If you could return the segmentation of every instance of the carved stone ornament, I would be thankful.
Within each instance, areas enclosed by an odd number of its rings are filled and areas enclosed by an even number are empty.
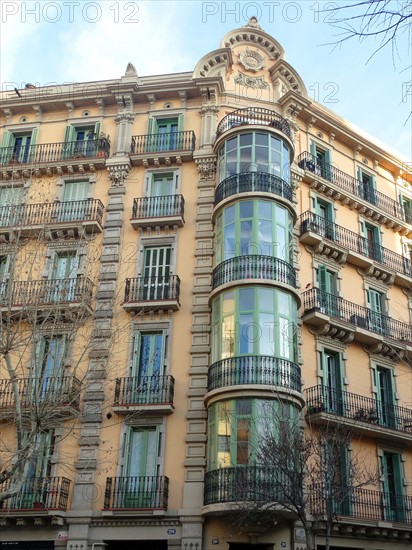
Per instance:
[[[216,162],[214,158],[201,158],[195,160],[199,174],[200,180],[204,180],[213,179],[215,174],[216,166]]]
[[[234,79],[235,83],[248,87],[261,89],[269,87],[268,83],[266,83],[263,77],[258,77],[246,75],[238,70],[238,75]]]
[[[249,27],[257,29],[262,29],[258,22],[258,20],[256,16],[251,16],[248,22],[248,23],[245,24],[244,27]]]
[[[264,62],[264,58],[256,51],[251,50],[247,49],[239,54],[239,61],[243,68],[249,71],[253,72],[257,72],[265,67]]]
[[[137,76],[137,72],[135,67],[134,66],[130,61],[128,64],[125,72],[125,76]]]
[[[128,175],[130,169],[130,165],[124,164],[117,164],[119,165],[110,166],[108,167],[110,180],[111,180],[111,187],[118,187],[124,185],[126,179]]]

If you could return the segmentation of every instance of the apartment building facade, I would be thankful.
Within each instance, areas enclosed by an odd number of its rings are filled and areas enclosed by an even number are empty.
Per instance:
[[[201,58],[192,72],[140,77],[131,63],[120,79],[2,93],[1,107],[0,164],[0,255],[2,335],[13,335],[12,355],[18,386],[12,385],[3,346],[0,403],[3,462],[12,465],[19,417],[28,431],[39,414],[35,445],[20,490],[0,504],[0,548],[33,549],[247,550],[306,549],[303,526],[270,486],[270,499],[276,509],[270,524],[258,520],[233,523],[234,516],[247,518],[254,487],[268,487],[259,451],[263,432],[278,433],[283,422],[296,422],[306,430],[345,429],[354,436],[339,467],[346,486],[352,483],[343,470],[358,455],[380,474],[367,485],[346,492],[345,505],[336,509],[331,536],[332,548],[378,549],[409,548],[412,536],[412,349],[411,304],[412,175],[403,162],[309,97],[303,81],[285,59],[283,47],[252,18],[244,27],[228,32],[217,49]],[[324,548],[326,532],[321,499],[310,510],[317,548]]]

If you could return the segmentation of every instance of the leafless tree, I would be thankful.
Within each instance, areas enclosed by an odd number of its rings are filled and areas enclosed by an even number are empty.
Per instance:
[[[285,415],[278,415],[275,422],[257,418],[262,434],[256,444],[253,463],[245,467],[235,468],[236,474],[230,482],[234,486],[230,489],[236,494],[237,504],[230,516],[230,520],[235,528],[248,532],[253,532],[255,528],[268,527],[285,517],[300,521],[305,532],[307,550],[313,550],[315,546],[315,531],[321,525],[326,534],[326,550],[328,550],[333,526],[339,522],[339,517],[348,514],[355,493],[366,486],[376,486],[380,477],[379,469],[370,463],[352,429],[340,422],[327,423],[321,426],[309,426],[303,429],[299,418],[293,420]]]
[[[378,44],[371,57],[389,44],[392,48],[393,59],[400,58],[406,54],[409,60],[410,55],[412,35],[412,0],[362,0],[346,3],[339,3],[332,7],[326,6],[323,11],[328,13],[328,19],[333,27],[339,30],[338,40],[334,43],[340,45],[349,40],[355,38],[360,40],[369,39],[376,39]],[[400,51],[399,44],[401,37],[406,38],[409,52]]]

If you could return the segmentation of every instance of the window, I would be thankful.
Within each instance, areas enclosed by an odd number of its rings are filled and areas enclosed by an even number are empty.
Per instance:
[[[83,181],[68,181],[64,182],[62,202],[59,207],[59,221],[65,221],[80,220],[86,218],[87,207],[86,200],[87,200],[90,188],[90,182],[87,180]]]
[[[93,125],[89,124],[85,125],[69,125],[66,127],[62,152],[62,158],[65,159],[81,157],[94,157],[97,153],[97,142],[100,132],[100,122],[97,122]]]
[[[5,227],[12,225],[17,225],[22,219],[22,210],[20,207],[22,200],[24,191],[23,187],[0,187],[0,226]]]
[[[401,455],[398,453],[386,451],[380,454],[381,469],[383,478],[382,485],[383,485],[382,506],[383,504],[384,519],[391,521],[398,521],[402,522],[406,521],[405,514],[405,506],[403,494],[403,472]]]
[[[362,242],[362,251],[366,256],[379,262],[382,262],[382,255],[381,236],[379,227],[364,221],[361,221],[360,224],[361,229],[361,233],[363,237]]]
[[[148,124],[148,139],[147,143],[149,151],[167,151],[181,149],[184,145],[183,122],[183,114],[172,118],[150,118]]]
[[[359,182],[359,193],[360,197],[366,200],[372,204],[376,204],[377,200],[376,189],[376,185],[374,176],[369,173],[365,172],[363,168],[358,167],[357,174],[357,178]]]
[[[277,434],[280,422],[290,421],[292,427],[299,413],[293,405],[284,403],[277,400],[267,400],[252,398],[244,398],[235,400],[222,401],[209,407],[208,414],[208,470],[219,468],[226,468],[241,465],[255,464],[258,458],[259,440],[265,436]]]
[[[369,318],[369,329],[373,331],[381,334],[385,333],[387,328],[386,326],[385,305],[386,307],[386,295],[382,292],[372,288],[370,288],[366,291],[367,299],[367,303],[369,310],[368,314]]]
[[[272,174],[279,177],[288,182],[290,181],[290,149],[286,142],[277,137],[267,133],[251,132],[240,134],[226,141],[218,150],[218,183],[228,177],[243,173],[256,172]]]
[[[158,482],[159,470],[159,460],[161,449],[161,433],[159,427],[155,426],[151,427],[133,427],[128,428],[126,434],[123,479],[123,487],[121,488],[123,501],[120,506],[127,508],[155,508],[159,495]]]
[[[235,204],[223,209],[216,219],[216,240],[215,244],[216,256],[216,264],[231,258],[244,255],[261,255],[277,257],[292,264],[292,238],[293,224],[292,217],[287,208],[279,205],[275,201],[256,200],[252,201],[239,201]]]
[[[148,300],[163,300],[169,298],[171,289],[171,282],[170,278],[172,249],[171,246],[161,246],[159,247],[145,247],[143,251],[143,268],[142,272],[143,284],[143,299]]]
[[[46,508],[50,506],[49,500],[51,496],[49,477],[51,473],[51,457],[53,453],[55,440],[53,430],[40,432],[35,435],[34,448],[34,452],[29,464],[27,479],[24,483],[20,492],[12,498],[12,503],[11,507],[17,509],[27,509],[41,507]],[[33,437],[28,434],[24,437]]]
[[[18,164],[31,162],[34,158],[35,152],[35,144],[37,139],[38,129],[36,127],[30,131],[24,130],[12,130],[14,131],[5,130],[3,133],[0,149],[0,164],[14,163]]]
[[[397,421],[395,407],[395,382],[393,369],[386,368],[378,365],[372,370],[373,378],[373,389],[376,401],[376,410],[370,412],[379,424],[388,427],[397,429]]]
[[[325,502],[326,508],[337,514],[346,515],[350,514],[351,504],[351,488],[349,476],[349,453],[344,441],[335,440],[337,441],[323,441],[323,451],[322,456],[323,462],[322,467],[325,484]]]
[[[400,196],[400,201],[402,208],[403,214],[403,218],[407,223],[412,224],[412,198],[406,196],[402,194]]]
[[[166,345],[167,338],[165,330],[155,331],[143,331],[137,330],[134,336],[132,364],[131,371],[131,382],[128,389],[132,394],[128,396],[129,402],[136,403],[146,403],[150,404],[162,402],[164,392],[163,391],[166,387],[164,380]]]
[[[305,166],[306,169],[310,169],[325,179],[332,181],[331,151],[327,149],[312,141],[310,145],[310,151],[312,155],[313,159],[313,167]]]
[[[319,264],[316,270],[316,276],[319,293],[319,299],[321,312],[334,317],[340,317],[341,313],[340,309],[340,304],[338,299],[337,284],[337,274],[335,271],[328,269],[325,265]]]
[[[319,235],[330,240],[336,240],[335,215],[334,204],[324,200],[315,195],[312,199],[313,210],[316,215],[314,227],[310,227],[312,231],[316,231]]]
[[[320,352],[320,364],[322,375],[323,393],[324,401],[322,405],[323,410],[335,414],[342,415],[344,411],[343,388],[343,372],[342,357],[340,353],[332,350],[326,349]]]
[[[53,336],[42,336],[37,343],[35,353],[32,381],[32,400],[36,402],[46,398],[53,399],[53,393],[58,391],[61,387],[62,383],[61,378],[64,373],[64,365],[66,357],[67,347],[67,335],[55,335]]]
[[[74,300],[76,291],[76,280],[79,263],[79,258],[76,251],[65,251],[55,253],[53,258],[52,267],[49,278],[50,283],[47,289],[47,301],[54,302],[65,302]]]
[[[263,287],[246,287],[224,293],[214,300],[212,306],[212,324],[213,328],[212,353],[212,363],[228,358],[243,356],[264,356],[270,364],[270,357],[277,357],[296,362],[297,356],[297,305],[293,297],[288,293],[280,290]],[[288,384],[286,370],[283,378],[279,383]]]
[[[178,184],[178,172],[173,172],[165,173],[164,171],[159,173],[151,173],[147,175],[146,184],[147,197],[151,198],[145,201],[145,217],[160,217],[173,215],[176,211],[177,200],[176,192]]]

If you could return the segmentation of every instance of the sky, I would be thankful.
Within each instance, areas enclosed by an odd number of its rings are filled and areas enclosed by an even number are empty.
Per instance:
[[[379,44],[372,39],[360,42],[351,39],[338,48],[331,45],[339,39],[339,31],[330,24],[331,14],[323,10],[339,5],[335,2],[269,0],[231,2],[176,0],[163,1],[89,0],[3,0],[0,4],[0,79],[3,90],[31,83],[37,86],[118,78],[124,74],[128,61],[132,62],[140,76],[190,71],[205,54],[220,47],[221,40],[226,33],[245,24],[251,16],[256,15],[263,30],[274,37],[284,48],[287,60],[299,73],[306,85],[310,97],[324,105],[402,155],[407,163],[412,157],[412,75],[410,37],[406,33],[399,37],[397,54],[388,46],[369,59]]]

